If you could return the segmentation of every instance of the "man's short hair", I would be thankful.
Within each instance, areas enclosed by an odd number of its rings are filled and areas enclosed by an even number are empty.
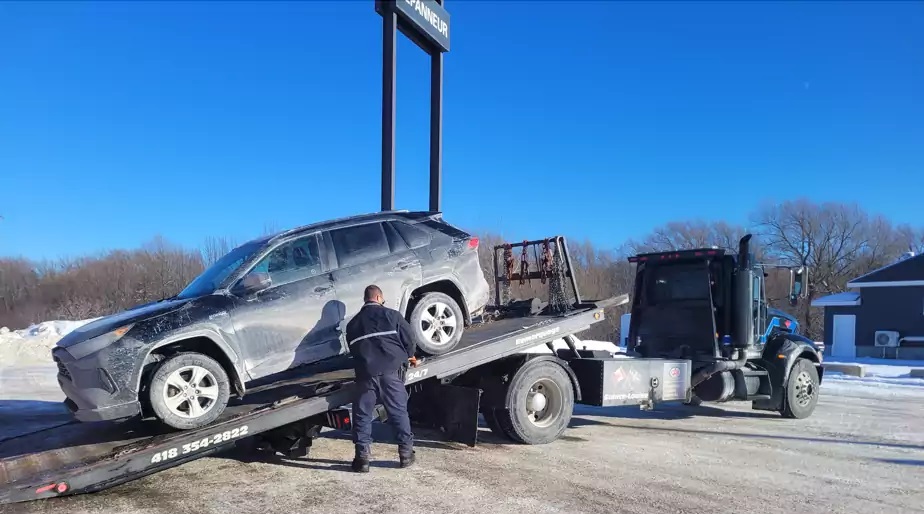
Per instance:
[[[365,288],[364,295],[364,301],[369,302],[375,300],[376,296],[383,295],[382,290],[376,285],[370,285]]]

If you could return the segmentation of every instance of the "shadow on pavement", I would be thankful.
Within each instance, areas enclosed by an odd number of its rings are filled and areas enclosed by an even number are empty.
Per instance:
[[[457,451],[463,449],[464,444],[445,441],[441,440],[441,433],[437,430],[421,428],[416,426],[411,428],[414,435],[414,445],[417,447],[446,450],[452,450]],[[391,426],[378,422],[373,424],[372,434],[374,443],[383,443],[392,445],[396,445]],[[348,441],[352,441],[351,432],[335,431],[322,433],[322,438]]]
[[[582,418],[576,418],[572,423],[571,427],[586,425],[604,425],[638,431],[668,432],[690,434],[717,435],[758,439],[768,439],[790,441],[798,441],[814,443],[824,443],[869,446],[879,446],[892,448],[924,450],[924,446],[910,444],[887,442],[831,439],[783,435],[746,433],[725,431],[719,432],[707,430],[698,430],[692,429],[628,425]],[[897,460],[894,462],[909,465],[920,461],[901,461]]]
[[[213,457],[234,460],[245,463],[262,463],[307,469],[352,472],[350,465],[353,457],[352,444],[342,460],[336,460],[310,457],[303,459],[294,459],[251,448],[246,445],[240,445],[214,455]],[[370,468],[399,468],[397,448],[391,427],[381,423],[373,423],[373,442],[387,445],[380,448],[374,448]],[[465,446],[461,444],[437,440],[441,437],[439,431],[414,427],[414,444],[416,448],[425,448],[456,451],[462,450]],[[323,433],[315,440],[314,445],[323,445],[325,439],[351,441],[351,433],[331,430]]]
[[[64,425],[73,421],[73,416],[61,401],[21,400],[0,400],[0,442],[12,438]]]
[[[875,459],[876,461],[885,463],[905,465],[914,466],[924,466],[924,460],[906,459]]]
[[[677,420],[698,417],[745,418],[764,418],[782,420],[781,416],[776,412],[760,411],[744,411],[728,410],[706,405],[695,406],[675,405],[665,405],[656,406],[655,410],[649,411],[642,410],[638,407],[629,406],[623,407],[597,407],[581,405],[575,405],[574,416],[590,416],[629,419],[654,420]]]

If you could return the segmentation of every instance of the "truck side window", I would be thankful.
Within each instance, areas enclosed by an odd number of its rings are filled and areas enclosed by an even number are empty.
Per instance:
[[[339,264],[341,268],[364,263],[390,254],[390,248],[383,227],[382,223],[371,223],[362,225],[333,230],[330,233]]]

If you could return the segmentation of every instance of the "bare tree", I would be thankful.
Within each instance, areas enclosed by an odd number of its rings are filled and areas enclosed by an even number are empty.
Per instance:
[[[210,236],[205,239],[201,251],[205,266],[208,267],[237,246],[236,242],[231,238],[223,236],[219,237]]]
[[[902,247],[902,252],[910,251],[916,254],[924,253],[924,228],[915,228],[906,224],[896,227],[897,240],[896,243]]]
[[[263,229],[261,235],[266,236],[275,234],[279,232],[278,223],[274,222],[264,222]]]
[[[755,213],[754,220],[768,257],[784,264],[804,266],[809,270],[810,282],[807,289],[809,300],[800,307],[805,330],[810,337],[820,337],[822,329],[818,312],[810,307],[810,300],[820,295],[845,290],[846,283],[857,276],[887,264],[897,257],[900,239],[888,220],[882,217],[872,217],[856,204],[826,203],[817,204],[805,199],[800,199],[777,204],[764,206]]]
[[[738,241],[747,232],[743,227],[727,223],[723,221],[710,222],[700,221],[675,221],[654,229],[650,234],[640,241],[630,241],[626,244],[633,253],[656,252],[685,249],[717,247],[733,251],[737,249]]]

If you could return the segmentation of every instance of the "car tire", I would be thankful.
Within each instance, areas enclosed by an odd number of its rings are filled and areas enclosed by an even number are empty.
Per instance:
[[[558,362],[547,360],[536,360],[527,363],[518,370],[507,387],[503,409],[496,409],[494,413],[500,427],[505,434],[516,442],[533,445],[550,443],[558,439],[564,432],[570,423],[574,407],[574,390],[568,374]],[[543,398],[541,410],[532,397],[541,392]]]
[[[155,415],[165,424],[175,429],[186,430],[198,428],[210,424],[220,416],[226,407],[230,397],[230,385],[228,376],[223,367],[215,360],[203,354],[188,352],[173,355],[162,361],[153,373],[147,389],[148,400]]]
[[[796,360],[791,370],[785,387],[782,406],[780,411],[784,418],[801,419],[809,417],[813,412],[817,404],[820,384],[816,367],[812,362],[803,358]]]
[[[416,303],[410,316],[409,322],[417,339],[417,347],[421,352],[432,356],[445,354],[454,349],[458,344],[463,333],[465,320],[461,309],[455,300],[443,293],[431,292],[423,295]]]

